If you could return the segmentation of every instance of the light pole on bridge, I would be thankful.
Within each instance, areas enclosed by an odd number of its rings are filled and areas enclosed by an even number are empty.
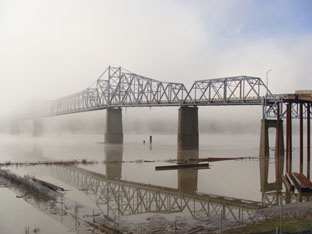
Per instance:
[[[266,80],[267,92],[267,96],[268,94],[268,75],[270,71],[273,71],[270,69],[266,71]]]

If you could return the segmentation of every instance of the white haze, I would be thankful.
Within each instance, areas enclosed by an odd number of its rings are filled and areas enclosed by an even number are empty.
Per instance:
[[[105,1],[67,0],[44,1],[40,0],[25,1],[11,0],[1,0],[0,5],[0,104],[3,115],[33,98],[53,99],[80,91],[91,85],[108,65],[121,66],[136,73],[159,80],[181,82],[190,87],[194,80],[239,75],[249,75],[265,78],[266,70],[273,69],[269,74],[269,87],[273,93],[286,93],[293,92],[297,89],[311,89],[312,34],[310,32],[298,33],[285,32],[280,34],[261,33],[266,26],[267,18],[277,14],[282,19],[287,17],[288,7],[287,1],[263,5],[252,1],[133,1],[109,0]],[[261,118],[261,108],[257,111],[232,108],[211,109],[201,107],[200,118],[224,119],[238,117],[248,119],[253,116]],[[151,114],[139,108],[138,112],[150,117],[159,114],[158,109]],[[177,114],[170,114],[175,119]]]

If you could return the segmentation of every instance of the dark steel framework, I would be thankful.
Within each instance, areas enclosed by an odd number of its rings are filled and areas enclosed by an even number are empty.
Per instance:
[[[295,119],[299,119],[300,117],[300,105],[302,105],[302,118],[307,120],[308,116],[308,109],[310,110],[309,112],[310,114],[312,109],[311,105],[307,102],[293,101],[289,101],[289,99],[288,95],[275,95],[275,98],[270,98],[264,99],[263,106],[263,118],[266,119],[276,119],[279,113],[280,118],[282,119],[286,119],[287,115],[287,104],[289,104],[290,112],[292,118]],[[279,107],[279,112],[278,109],[278,105]]]

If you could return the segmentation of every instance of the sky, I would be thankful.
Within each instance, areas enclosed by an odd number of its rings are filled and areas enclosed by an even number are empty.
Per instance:
[[[189,88],[195,80],[241,75],[257,76],[265,79],[266,73],[270,68],[269,79],[269,88],[274,93],[291,93],[298,89],[311,89],[312,59],[312,1],[308,0],[192,0],[133,0],[129,1],[115,0],[56,0],[52,1],[42,0],[0,0],[0,105],[3,114],[34,98],[53,99],[81,91],[94,82],[109,65],[123,67],[135,73],[163,81],[182,82]]]

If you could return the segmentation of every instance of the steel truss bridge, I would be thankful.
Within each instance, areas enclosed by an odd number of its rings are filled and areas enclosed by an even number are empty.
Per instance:
[[[130,107],[150,107],[173,106],[210,106],[263,105],[263,118],[276,117],[276,106],[281,103],[284,103],[288,96],[284,94],[275,95],[269,90],[261,79],[257,77],[243,76],[230,77],[195,81],[189,90],[183,83],[164,82],[149,78],[133,73],[119,67],[113,67],[109,66],[91,86],[80,92],[53,100],[42,102],[33,102],[24,105],[22,112],[25,118],[43,117],[90,111],[113,108]],[[292,108],[294,117],[298,117],[298,109],[295,103]],[[305,110],[312,107],[308,106]]]
[[[130,72],[120,67],[115,67],[109,66],[91,86],[80,92],[67,96],[47,101],[34,101],[24,105],[20,111],[23,119],[28,119],[36,117],[44,117],[113,108],[130,107],[150,107],[173,106],[212,106],[263,105],[263,118],[275,118],[277,114],[277,105],[282,105],[280,116],[285,117],[285,108],[283,108],[290,98],[288,94],[273,94],[259,77],[239,76],[214,79],[199,80],[194,82],[190,89],[187,89],[183,83],[164,82],[149,78]],[[299,101],[294,99],[292,103],[292,110],[293,118],[298,118],[299,115],[298,106]],[[304,114],[309,107],[311,111],[311,105],[304,105]],[[311,95],[309,101],[312,102]],[[303,118],[307,118],[306,113]]]
[[[99,207],[102,213],[110,217],[119,216],[136,215],[146,213],[161,213],[165,214],[187,212],[195,219],[204,219],[217,214],[219,218],[222,210],[225,219],[243,222],[249,220],[254,220],[258,218],[257,210],[263,207],[263,203],[259,202],[205,194],[182,194],[176,189],[122,180],[110,180],[104,175],[92,172],[76,167],[62,167],[56,166],[49,169],[49,173],[60,180],[85,192]]]

